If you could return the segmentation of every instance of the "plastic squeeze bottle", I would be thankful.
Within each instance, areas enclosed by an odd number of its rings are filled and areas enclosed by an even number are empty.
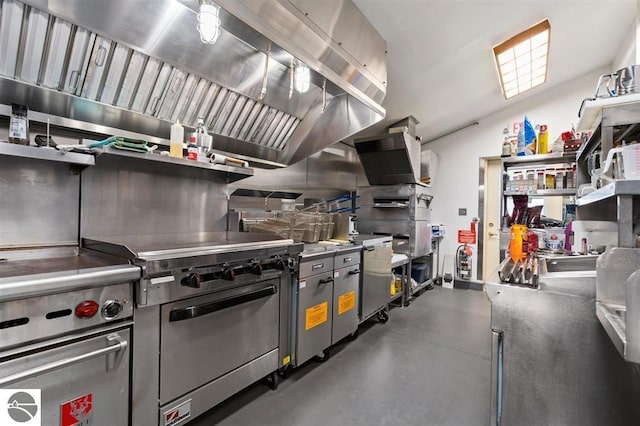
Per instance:
[[[178,120],[175,124],[171,126],[170,147],[170,157],[179,158],[183,158],[183,149],[184,131],[183,127]]]

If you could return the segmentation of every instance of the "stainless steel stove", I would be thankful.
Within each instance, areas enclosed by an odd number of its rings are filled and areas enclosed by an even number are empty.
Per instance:
[[[133,307],[133,295],[132,282],[140,278],[140,268],[107,256],[77,252],[77,248],[54,248],[26,253],[10,252],[14,259],[0,261],[0,389],[40,389],[41,402],[34,415],[38,414],[42,425],[50,426],[64,424],[72,420],[80,424],[130,424],[130,350]],[[15,259],[24,254],[27,258]]]
[[[194,234],[98,238],[85,238],[82,243],[86,248],[124,258],[143,269],[143,276],[136,288],[136,305],[134,330],[133,401],[133,424],[178,425],[204,412],[257,380],[268,377],[273,386],[277,385],[278,371],[291,363],[291,288],[298,255],[303,246],[292,241],[259,234],[239,233],[198,233]]]

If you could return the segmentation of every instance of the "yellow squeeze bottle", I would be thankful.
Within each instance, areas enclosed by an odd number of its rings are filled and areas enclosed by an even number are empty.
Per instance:
[[[183,149],[184,131],[183,127],[178,120],[175,124],[171,126],[170,147],[170,157],[179,158],[183,158]]]

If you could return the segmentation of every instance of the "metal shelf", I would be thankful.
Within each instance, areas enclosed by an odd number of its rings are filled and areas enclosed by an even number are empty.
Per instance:
[[[525,163],[528,164],[542,163],[547,164],[553,164],[561,162],[571,161],[575,160],[576,152],[571,152],[567,153],[563,152],[563,153],[535,154],[537,155],[518,156],[504,157],[502,160],[505,165]]]
[[[51,148],[31,146],[0,142],[0,155],[34,159],[39,160],[52,161],[66,163],[81,166],[82,168],[95,165],[95,159],[93,155],[89,154],[70,152],[64,152]]]
[[[572,196],[576,195],[576,188],[571,188],[569,189],[560,189],[538,190],[533,190],[529,192],[507,191],[503,192],[505,196],[521,195],[540,196]]]
[[[403,296],[403,292],[401,291],[399,292],[393,296],[391,296],[390,303],[395,301]]]
[[[418,292],[422,290],[428,286],[428,285],[433,284],[433,279],[428,279],[428,280],[422,283],[418,286],[415,288],[411,288],[411,295],[413,295]]]
[[[611,183],[581,198],[576,201],[577,206],[584,206],[599,202],[616,196],[636,196],[640,195],[640,181],[634,180],[620,180]]]
[[[158,164],[185,167],[192,169],[198,169],[220,175],[221,174],[226,176],[229,182],[233,182],[253,176],[254,172],[252,168],[248,168],[238,167],[208,163],[179,158],[175,158],[152,153],[139,153],[126,151],[108,147],[96,148],[95,151],[98,158],[102,156],[113,156],[124,157],[145,162],[152,164]]]

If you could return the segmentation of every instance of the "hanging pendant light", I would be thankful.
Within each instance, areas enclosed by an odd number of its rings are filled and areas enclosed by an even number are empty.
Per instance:
[[[197,16],[198,23],[197,27],[198,33],[199,31],[201,41],[206,44],[214,44],[218,39],[220,32],[219,6],[205,0],[200,1],[200,11]]]
[[[310,87],[310,83],[311,77],[309,68],[305,64],[298,60],[296,60],[294,75],[294,86],[296,90],[300,93],[304,93],[308,91]]]

